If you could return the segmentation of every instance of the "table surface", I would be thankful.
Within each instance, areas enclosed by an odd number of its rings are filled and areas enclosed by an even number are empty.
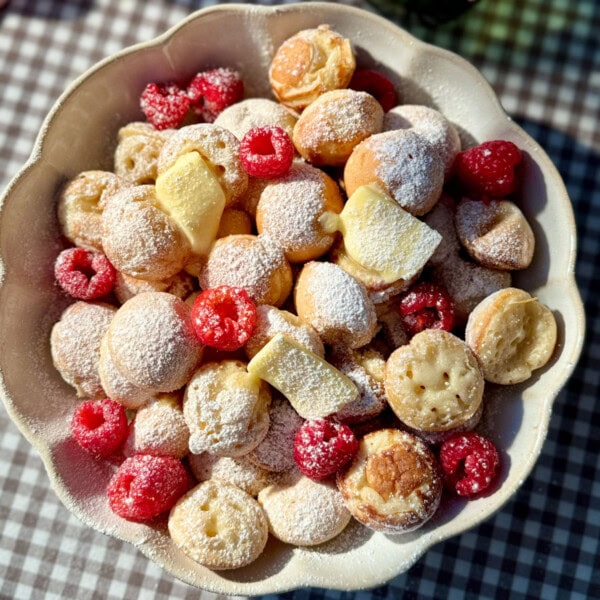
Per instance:
[[[598,474],[600,339],[599,302],[600,180],[600,3],[596,0],[481,0],[468,14],[451,24],[428,29],[413,17],[394,17],[417,37],[452,50],[473,62],[494,87],[508,113],[544,147],[562,174],[574,205],[579,235],[577,278],[588,313],[587,343],[577,369],[556,402],[547,439],[537,465],[516,495],[500,512],[476,528],[432,548],[410,570],[379,589],[354,594],[311,589],[281,595],[286,598],[512,598],[600,598],[600,478]],[[4,410],[0,410],[0,599],[63,598],[117,600],[139,598],[216,598],[215,594],[197,590],[169,576],[130,545],[86,528],[61,504],[53,492],[39,456],[23,438]],[[194,10],[215,2],[184,0],[124,1],[96,0],[14,0],[0,10],[0,189],[4,188],[28,157],[44,116],[69,82],[98,60],[133,43],[152,38]],[[370,5],[359,0],[351,3],[368,9]]]

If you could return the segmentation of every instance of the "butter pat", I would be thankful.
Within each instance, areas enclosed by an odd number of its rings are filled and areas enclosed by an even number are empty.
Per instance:
[[[372,185],[358,187],[348,200],[339,217],[340,230],[343,236],[345,250],[348,256],[365,268],[376,273],[387,283],[392,283],[400,279],[409,280],[420,272],[441,241],[441,235],[424,223],[401,208],[395,201],[376,186]]]
[[[281,392],[290,402],[299,415],[305,419],[323,417],[336,412],[357,398],[358,390],[354,383],[345,375],[320,357],[283,334],[277,334],[254,357],[246,367],[249,373],[266,381]]]
[[[184,233],[190,242],[192,250],[195,254],[206,255],[216,237],[220,221],[225,205],[225,195],[215,175],[197,151],[182,154],[170,168],[158,176],[155,187],[158,207],[172,218]]]

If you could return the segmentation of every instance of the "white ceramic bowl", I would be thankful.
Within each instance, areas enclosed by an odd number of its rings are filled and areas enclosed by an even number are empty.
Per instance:
[[[2,398],[12,418],[43,459],[55,491],[68,508],[90,527],[131,543],[173,575],[195,586],[222,593],[251,595],[277,592],[307,586],[351,590],[381,585],[409,567],[433,544],[469,529],[492,514],[507,501],[531,471],[546,437],[553,401],[573,369],[581,349],[585,318],[574,277],[576,237],[572,208],[559,175],[542,149],[503,112],[491,88],[474,68],[456,55],[423,43],[382,18],[355,8],[329,3],[278,6],[224,5],[199,11],[157,39],[129,48],[99,63],[73,83],[60,98],[45,121],[31,157],[7,189],[1,205],[0,238],[0,333],[3,345],[0,361]],[[127,522],[113,515],[108,507],[104,492],[112,469],[81,452],[69,436],[69,423],[76,397],[52,366],[48,340],[51,327],[66,304],[53,282],[53,262],[60,248],[54,201],[62,184],[82,170],[110,167],[118,127],[140,117],[138,97],[146,82],[190,77],[199,69],[220,65],[240,69],[250,96],[269,95],[267,69],[274,51],[283,40],[300,29],[327,23],[353,41],[360,66],[378,66],[396,82],[403,102],[433,105],[459,126],[464,142],[504,139],[514,141],[525,153],[524,180],[521,204],[534,229],[538,244],[532,267],[516,277],[515,284],[530,291],[553,310],[559,325],[559,344],[550,364],[526,383],[515,387],[487,387],[483,430],[502,450],[501,486],[489,496],[468,503],[458,500],[445,504],[432,521],[413,533],[397,537],[374,533],[355,523],[331,543],[308,549],[294,549],[271,539],[263,556],[247,568],[215,573],[193,562],[175,547],[163,528]]]

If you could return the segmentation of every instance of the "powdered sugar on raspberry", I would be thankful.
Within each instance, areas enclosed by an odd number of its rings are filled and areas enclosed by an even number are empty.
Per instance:
[[[177,85],[172,83],[163,85],[159,85],[155,83],[149,83],[143,91],[140,97],[140,107],[148,119],[156,129],[161,130],[177,127],[183,120],[190,106],[190,98]]]
[[[459,495],[464,496],[476,495],[489,487],[496,475],[500,464],[500,458],[497,450],[491,441],[476,433],[472,432],[455,436],[443,443],[440,449],[440,461],[449,483]]]
[[[171,457],[162,457],[146,455],[137,455],[127,459],[119,468],[109,483],[107,491],[110,507],[115,513],[123,518],[134,521],[147,521],[170,509],[180,497],[186,492],[188,483],[187,473],[179,461]]]
[[[343,424],[325,419],[311,419],[304,422],[294,437],[294,459],[300,471],[309,478],[319,480],[332,475],[352,459],[358,450],[358,442],[351,429]]]

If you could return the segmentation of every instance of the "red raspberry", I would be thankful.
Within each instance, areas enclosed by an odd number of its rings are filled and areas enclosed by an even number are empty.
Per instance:
[[[196,335],[202,344],[226,351],[232,351],[241,348],[247,341],[253,332],[256,321],[256,306],[245,289],[227,286],[221,286],[200,292],[192,307],[191,314],[192,325]]]
[[[491,441],[474,432],[453,436],[443,443],[440,449],[440,461],[447,478],[447,482],[460,496],[471,496],[479,494],[490,485],[497,473],[500,462],[498,451]]]
[[[154,83],[149,83],[141,94],[140,102],[140,106],[149,121],[156,129],[161,130],[178,127],[184,119],[190,107],[191,101],[187,94],[174,83],[162,85]]]
[[[170,509],[188,489],[188,478],[187,473],[180,461],[172,457],[144,455],[140,454],[126,459],[121,465],[110,481],[107,489],[107,493],[111,510],[120,517],[133,521],[147,521]]]
[[[459,153],[456,158],[453,168],[456,178],[469,194],[482,199],[504,197],[514,192],[517,186],[517,177],[515,167],[522,161],[522,153],[516,145],[509,141],[498,140],[487,142]]]
[[[247,132],[240,144],[240,157],[243,167],[249,175],[263,179],[272,179],[283,176],[289,171],[294,159],[294,145],[289,135],[282,129],[273,125],[268,125],[264,127],[256,127]]]
[[[85,450],[102,458],[108,457],[118,449],[127,437],[128,427],[125,410],[122,405],[110,399],[105,399],[96,401],[92,400],[86,401],[78,405],[71,420],[71,432],[78,444]]]
[[[387,112],[398,104],[398,98],[394,87],[391,81],[384,75],[374,70],[364,69],[355,72],[349,84],[349,88],[358,91],[363,91],[372,95],[381,105],[384,111]]]
[[[82,248],[72,248],[62,251],[57,257],[54,268],[56,280],[63,290],[73,297],[82,300],[90,300],[102,297],[111,292],[115,284],[116,271],[105,255],[99,252],[89,251]]]
[[[455,314],[454,303],[448,293],[441,285],[425,282],[420,282],[407,291],[401,298],[398,308],[404,327],[410,335],[414,335],[425,329],[431,328],[451,331],[455,322]]]
[[[240,74],[235,70],[228,68],[217,68],[212,70],[201,72],[194,77],[188,86],[187,93],[195,112],[204,118],[205,122],[212,122],[224,109],[241,100],[244,92],[244,86]]]
[[[358,450],[359,444],[352,430],[346,425],[325,419],[306,420],[296,433],[294,440],[294,457],[299,470],[310,479],[320,480],[332,475],[352,459]]]

